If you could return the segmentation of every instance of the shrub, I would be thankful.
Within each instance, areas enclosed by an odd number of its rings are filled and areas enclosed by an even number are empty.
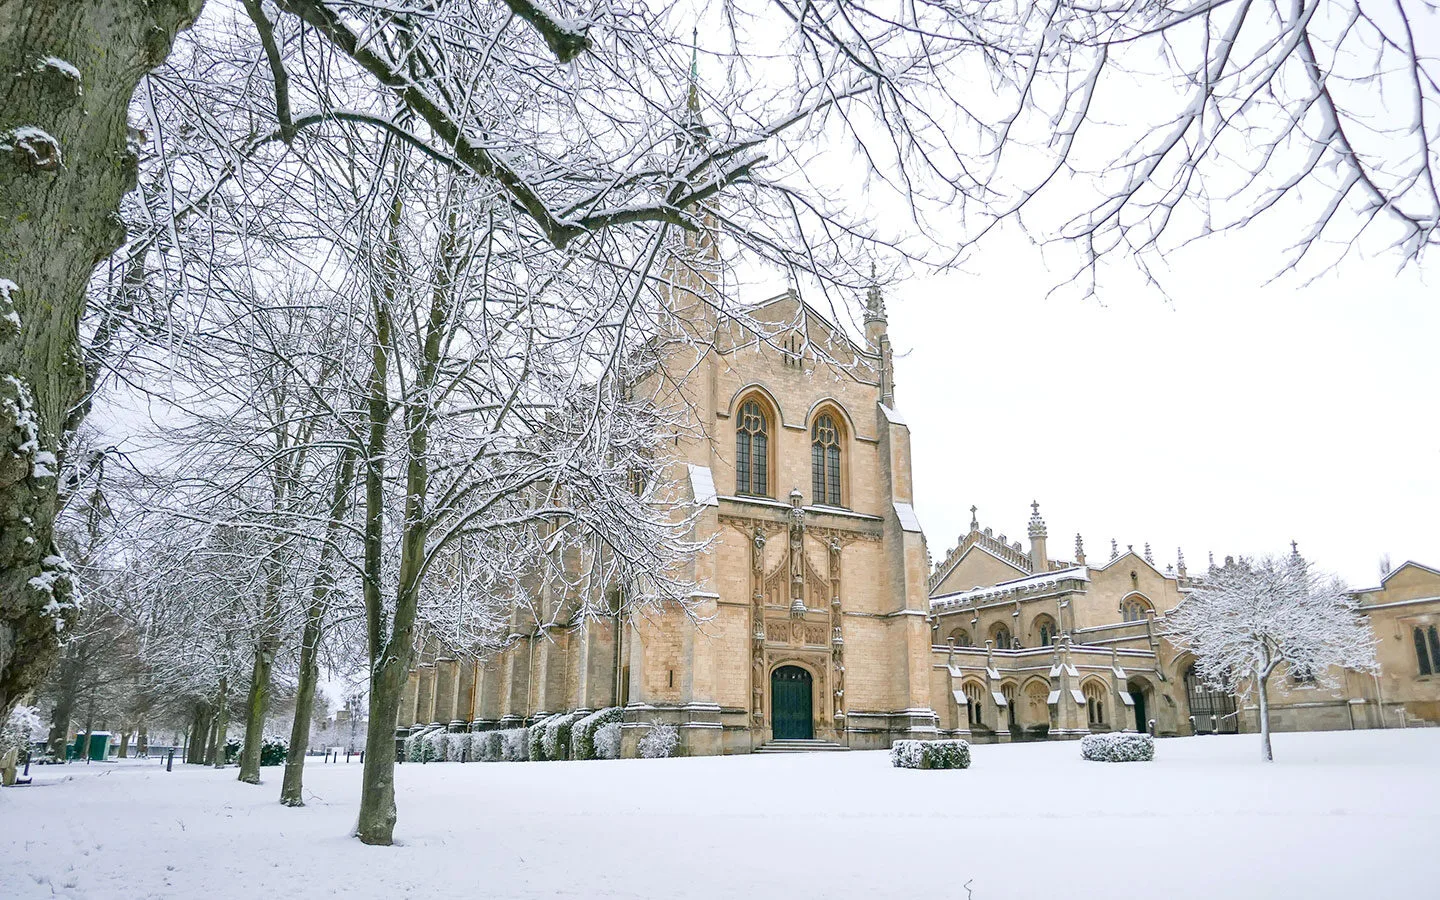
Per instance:
[[[912,740],[898,740],[893,743],[891,751],[892,762],[895,767],[918,769],[964,769],[970,767],[971,757],[968,741],[960,740],[936,740],[932,741]]]
[[[443,761],[447,759],[450,745],[452,741],[452,735],[442,729],[436,732],[433,737],[434,745],[434,752],[430,759],[436,761]]]
[[[1154,757],[1154,739],[1147,733],[1107,733],[1087,735],[1081,741],[1082,758],[1090,761],[1119,762],[1152,761]]]
[[[231,738],[226,740],[223,746],[224,754],[224,760],[227,765],[236,761],[242,747],[242,742],[237,738]]]
[[[18,705],[13,708],[6,721],[0,724],[0,757],[12,749],[16,751],[17,758],[28,749],[36,734],[43,730],[43,723],[36,708],[22,705]]]
[[[501,758],[506,761],[524,761],[528,760],[529,734],[529,729],[523,728],[508,729],[499,732],[502,747]]]
[[[594,749],[594,758],[601,759],[616,759],[620,758],[622,736],[622,727],[619,721],[613,721],[602,725],[595,730],[593,739]]]
[[[407,736],[404,741],[404,755],[407,762],[423,762],[424,736],[428,733],[428,729],[422,729]]]
[[[664,758],[674,756],[679,745],[679,735],[678,730],[675,726],[656,723],[652,723],[647,733],[640,739],[638,747],[640,756],[647,759]]]
[[[568,759],[570,755],[570,745],[574,724],[584,715],[578,711],[551,717],[547,722],[544,729],[543,741],[546,760],[561,760]]]
[[[285,762],[288,750],[288,742],[276,737],[264,737],[261,742],[260,753],[260,766],[272,766],[281,765]]]
[[[423,750],[422,762],[435,761],[443,761],[445,757],[445,751],[448,741],[448,734],[441,728],[437,728],[424,734],[421,738]]]
[[[483,761],[498,761],[503,759],[503,737],[500,731],[493,730],[474,734],[472,738],[471,748],[471,758]]]
[[[543,743],[546,726],[554,716],[548,716],[533,723],[528,729],[527,744],[528,760],[533,761],[544,761],[550,758],[546,755]]]
[[[478,736],[467,733],[452,733],[448,737],[446,761],[458,762],[474,759],[472,747],[473,738]]]
[[[583,717],[576,722],[571,729],[570,759],[585,760],[594,759],[598,757],[595,739],[596,732],[601,726],[620,722],[623,716],[623,710],[617,706],[599,710]]]

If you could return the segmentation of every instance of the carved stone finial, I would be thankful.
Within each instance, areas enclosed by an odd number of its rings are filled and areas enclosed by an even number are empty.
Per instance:
[[[1028,525],[1028,533],[1031,538],[1044,538],[1047,534],[1046,524],[1038,511],[1038,501],[1032,501],[1032,515],[1029,520]]]
[[[1146,542],[1144,546],[1144,559],[1153,565],[1153,559],[1150,542]]]
[[[1077,532],[1075,542],[1075,558],[1076,564],[1085,565],[1085,555],[1083,543],[1083,539],[1080,533]]]
[[[979,531],[979,525],[977,515],[978,511],[978,507],[974,505],[970,509],[972,515],[972,519],[970,526],[971,531]]]
[[[1118,558],[1119,555],[1118,550],[1118,543],[1116,539],[1112,538],[1111,559],[1112,561]]]

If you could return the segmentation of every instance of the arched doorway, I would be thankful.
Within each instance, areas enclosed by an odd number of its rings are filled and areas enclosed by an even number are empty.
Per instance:
[[[1130,680],[1127,684],[1127,692],[1131,695],[1134,705],[1136,731],[1144,733],[1149,731],[1149,713],[1147,701],[1147,684],[1139,680]]]
[[[809,672],[797,666],[782,666],[773,671],[771,689],[773,738],[777,740],[808,740],[813,738],[812,699],[812,678]]]
[[[1238,733],[1238,721],[1234,697],[1223,691],[1213,689],[1205,684],[1193,664],[1185,671],[1184,680],[1193,731],[1197,734],[1208,733]]]

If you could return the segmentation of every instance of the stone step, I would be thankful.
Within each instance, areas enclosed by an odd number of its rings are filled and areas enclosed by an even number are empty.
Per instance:
[[[818,740],[777,740],[766,743],[755,749],[754,753],[786,753],[809,752],[847,752],[850,748],[830,741]]]

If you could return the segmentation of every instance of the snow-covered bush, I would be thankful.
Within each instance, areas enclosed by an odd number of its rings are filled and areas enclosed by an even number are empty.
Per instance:
[[[44,728],[36,708],[17,704],[12,710],[7,720],[0,729],[0,757],[4,756],[9,750],[14,749],[17,753],[17,757],[27,749],[37,733]]]
[[[424,762],[433,761],[444,761],[449,735],[443,728],[438,728],[426,734],[422,739],[424,743]]]
[[[276,766],[281,765],[285,762],[288,751],[288,743],[279,737],[267,736],[262,739],[260,750],[260,766]]]
[[[602,725],[595,730],[593,740],[595,753],[593,758],[602,759],[620,759],[622,732],[622,727],[619,721],[613,721]]]
[[[498,732],[501,738],[502,748],[501,758],[506,761],[524,761],[528,760],[529,736],[529,729],[523,728],[508,729]]]
[[[544,761],[551,758],[545,754],[544,741],[546,727],[554,716],[548,716],[533,723],[528,729],[527,744],[528,760],[533,761]]]
[[[485,731],[472,735],[471,752],[471,758],[482,761],[499,761],[503,758],[503,733],[499,731]]]
[[[455,733],[448,735],[446,760],[454,762],[466,761],[474,759],[474,752],[472,748],[473,738],[478,736],[468,733]]]
[[[576,722],[571,729],[570,758],[577,760],[597,759],[597,750],[595,742],[596,731],[602,726],[620,722],[624,712],[619,706],[599,710],[583,717]]]
[[[1091,761],[1116,762],[1151,761],[1154,759],[1154,739],[1149,734],[1139,733],[1108,733],[1087,735],[1081,741],[1082,758]]]
[[[227,765],[233,763],[237,760],[243,744],[239,738],[228,738],[223,745],[224,755],[224,760]]]
[[[898,740],[893,743],[891,751],[892,762],[895,767],[918,769],[964,769],[970,767],[971,757],[968,741],[960,740]]]
[[[408,736],[404,743],[404,759],[409,762],[426,762],[444,758],[437,754],[438,745],[437,738],[442,733],[438,726],[430,726]]]
[[[579,712],[572,712],[551,717],[546,723],[542,740],[546,759],[553,760],[562,760],[570,758],[570,746],[574,725],[585,715]]]
[[[652,723],[647,733],[640,739],[638,747],[640,756],[647,759],[664,758],[674,756],[679,744],[679,736],[678,729],[672,725]]]

